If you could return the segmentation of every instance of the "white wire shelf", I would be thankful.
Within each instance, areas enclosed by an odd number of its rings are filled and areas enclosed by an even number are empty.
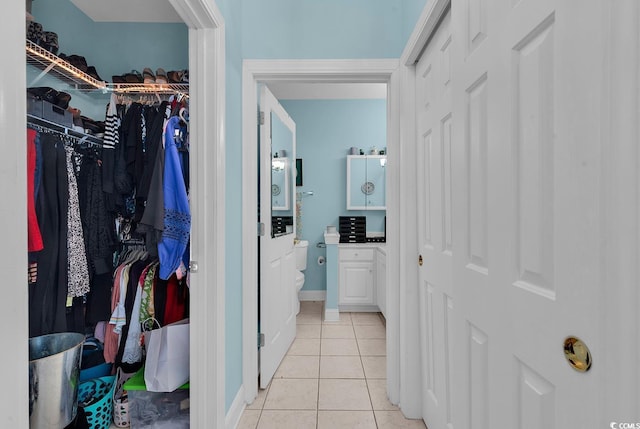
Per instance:
[[[34,66],[42,71],[41,75],[36,78],[35,81],[39,80],[44,75],[49,74],[77,89],[84,90],[106,89],[107,85],[105,81],[100,81],[96,79],[43,48],[27,39],[26,51],[27,55],[27,64]]]
[[[164,84],[156,83],[110,83],[98,80],[79,69],[57,56],[27,39],[26,44],[27,64],[42,70],[42,73],[31,82],[30,86],[34,86],[43,76],[48,74],[53,76],[61,81],[66,83],[77,90],[90,91],[100,90],[104,92],[113,92],[119,94],[179,94],[188,95],[189,91],[189,83],[168,83]]]

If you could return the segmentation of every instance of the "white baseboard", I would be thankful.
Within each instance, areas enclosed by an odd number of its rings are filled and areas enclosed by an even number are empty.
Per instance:
[[[301,290],[298,295],[300,301],[326,301],[326,290]]]
[[[339,305],[339,310],[343,312],[380,312],[379,306],[375,305],[350,304],[352,305],[346,304],[348,305]]]
[[[245,401],[244,386],[241,386],[236,396],[233,401],[229,410],[226,415],[225,420],[225,429],[235,429],[238,425],[241,418],[246,405]]]
[[[337,322],[340,320],[340,316],[339,311],[338,309],[325,309],[325,316],[324,321],[327,322]]]

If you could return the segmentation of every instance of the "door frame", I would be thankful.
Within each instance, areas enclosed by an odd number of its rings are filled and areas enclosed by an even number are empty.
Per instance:
[[[399,143],[400,121],[398,67],[398,59],[345,60],[243,60],[242,88],[243,132],[242,144],[243,164],[242,178],[243,182],[243,242],[243,385],[246,403],[253,403],[258,393],[257,313],[258,309],[257,286],[258,282],[257,197],[257,175],[258,163],[256,146],[257,138],[257,86],[259,82],[290,81],[305,83],[387,83],[387,144],[390,149],[388,155],[388,193],[387,227],[388,233],[387,245],[389,249],[388,278],[397,280],[399,276],[400,244],[401,240],[399,228],[401,192],[399,181]],[[387,392],[392,403],[402,404],[399,393],[400,356],[399,349],[400,333],[399,288],[387,288]],[[395,280],[386,284],[398,284]]]
[[[190,383],[192,410],[190,421],[193,427],[209,427],[215,422],[214,427],[225,427],[225,239],[225,111],[225,29],[223,17],[214,0],[169,0],[189,29],[190,111],[192,125],[190,129],[190,154],[192,165],[190,185],[190,200],[192,215],[192,230],[199,232],[191,236],[190,329],[190,372],[199,376],[191,377]]]
[[[602,183],[597,191],[603,203],[599,214],[602,246],[607,257],[602,261],[601,296],[601,349],[592,350],[595,366],[597,361],[603,400],[602,421],[637,421],[637,404],[640,399],[640,391],[633,385],[640,376],[640,369],[636,365],[640,357],[640,313],[640,292],[637,287],[640,282],[640,209],[640,150],[636,147],[640,135],[640,6],[632,0],[610,3],[608,13],[602,20],[603,46],[611,61],[599,66],[605,67],[605,82],[594,84],[594,90],[600,89],[608,94],[608,103],[602,106],[602,130],[600,138],[606,139],[602,152]],[[400,72],[402,111],[409,112],[414,101],[415,87],[415,65],[437,27],[438,22],[449,7],[456,7],[456,0],[433,0],[424,8],[401,56]],[[415,115],[406,114],[401,117],[401,141],[404,145],[403,164],[400,180],[409,184],[416,173],[413,160],[417,154],[417,139],[415,135]],[[401,272],[405,274],[406,291],[411,292],[418,283],[417,270],[411,268],[417,252],[402,260]],[[401,311],[409,326],[419,324],[416,311],[408,296],[402,297]],[[402,207],[412,228],[417,226],[416,206],[409,200],[410,207]],[[417,248],[417,241],[411,235],[403,234],[404,238]],[[619,341],[622,337],[629,339],[627,348],[622,351]],[[418,376],[413,380],[402,373],[400,379],[419,384]],[[417,347],[413,364],[421,358]],[[415,388],[404,385],[402,391]]]
[[[192,227],[198,229],[198,239],[191,242],[191,258],[199,262],[198,272],[191,277],[191,339],[191,372],[199,375],[191,381],[192,427],[224,426],[225,417],[224,306],[225,274],[224,253],[225,140],[224,135],[225,109],[225,53],[224,20],[214,0],[169,0],[189,28],[189,66],[191,74],[191,152],[195,155],[191,183],[191,195],[198,199],[192,202]],[[26,166],[26,146],[15,143],[26,140],[26,67],[12,66],[0,70],[0,93],[5,94],[0,99],[0,127],[5,138],[0,143],[5,155],[0,161],[3,180],[0,184],[3,195],[13,202],[0,210],[3,221],[0,230],[10,246],[0,249],[6,268],[5,281],[17,285],[26,284],[26,270],[27,259],[26,204]],[[24,379],[28,366],[28,288],[16,287],[6,290],[5,299],[12,303],[0,317],[5,326],[12,326],[5,333],[15,355],[14,364],[3,366],[0,372],[6,382],[14,386],[14,393],[0,404],[3,420],[12,427],[25,428],[29,427],[28,402],[28,386]],[[25,62],[24,3],[12,2],[6,6],[2,34],[6,36],[4,54],[8,64],[21,65]]]

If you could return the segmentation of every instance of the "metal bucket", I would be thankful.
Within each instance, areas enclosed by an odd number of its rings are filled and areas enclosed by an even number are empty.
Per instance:
[[[29,397],[30,429],[57,429],[62,428],[70,424],[76,416],[77,410],[77,396],[82,345],[84,340],[84,335],[77,333],[58,333],[29,338]]]

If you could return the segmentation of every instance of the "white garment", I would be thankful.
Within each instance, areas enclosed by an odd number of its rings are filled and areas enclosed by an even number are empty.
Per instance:
[[[140,311],[143,285],[144,281],[144,276],[141,275],[142,285],[139,280],[134,301],[129,328],[123,353],[122,361],[131,364],[139,362],[142,360],[142,348],[140,339],[141,335],[141,327],[139,319],[139,315]]]
[[[126,323],[126,318],[125,303],[129,273],[130,265],[125,265],[121,272],[120,281],[120,291],[119,300],[113,312],[109,321],[109,324],[114,325],[113,331],[118,334],[121,334],[122,328]]]

